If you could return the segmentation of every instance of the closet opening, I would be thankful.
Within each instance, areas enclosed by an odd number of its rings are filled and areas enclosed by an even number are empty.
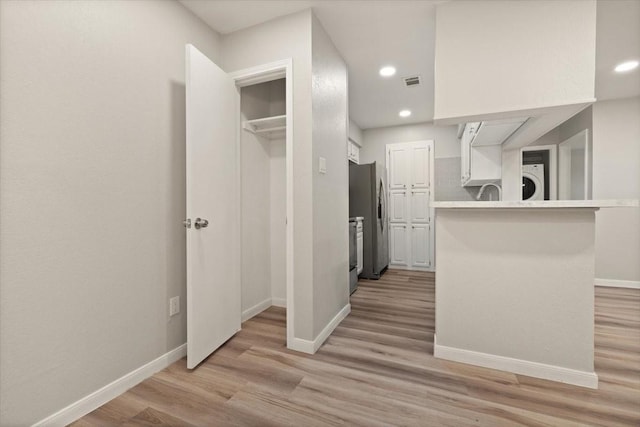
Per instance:
[[[240,99],[240,118],[238,144],[239,162],[241,243],[240,247],[241,271],[241,305],[243,322],[274,306],[282,308],[273,310],[275,315],[286,316],[287,345],[293,341],[293,249],[292,166],[291,73],[291,60],[232,74],[236,82]]]

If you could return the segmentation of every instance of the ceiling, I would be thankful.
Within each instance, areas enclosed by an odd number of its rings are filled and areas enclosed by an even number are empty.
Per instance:
[[[640,60],[640,1],[636,0],[599,0],[597,10],[596,43],[596,99],[602,100],[629,97],[640,95],[640,69],[636,68],[633,72],[623,73],[615,73],[613,70],[618,63],[631,59]]]
[[[382,1],[368,0],[318,0],[314,1],[294,0],[179,0],[220,34],[226,34],[311,7],[349,66],[349,86],[350,116],[362,129],[432,121],[434,92],[435,6],[444,0],[407,1],[403,0]],[[640,57],[640,0],[599,0],[598,5],[596,79],[596,97],[601,100],[640,95],[640,69],[623,75],[612,72],[617,62]],[[385,65],[395,65],[398,74],[390,78],[379,77],[378,70]],[[416,87],[404,87],[402,77],[420,75],[423,83]],[[409,108],[413,114],[407,118],[399,118],[398,111]]]

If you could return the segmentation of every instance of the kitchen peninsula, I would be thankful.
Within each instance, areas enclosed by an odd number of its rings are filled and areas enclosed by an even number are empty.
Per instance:
[[[436,357],[597,389],[599,379],[594,371],[594,268],[595,212],[601,208],[638,207],[638,200],[625,201],[567,200],[557,201],[433,202],[436,209],[436,259],[437,269],[436,292],[436,334],[434,352]]]

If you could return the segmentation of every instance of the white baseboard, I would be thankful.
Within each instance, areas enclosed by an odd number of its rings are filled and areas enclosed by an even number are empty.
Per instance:
[[[412,267],[404,265],[401,265],[389,264],[388,269],[391,270],[399,270],[414,271],[435,272],[435,269],[431,267]]]
[[[340,323],[351,311],[351,305],[347,304],[341,309],[316,337],[313,341],[293,337],[292,342],[288,342],[288,348],[292,350],[298,351],[310,354],[314,354]]]
[[[501,356],[445,346],[437,344],[436,338],[434,334],[434,356],[438,358],[510,372],[518,374],[575,385],[593,389],[598,389],[598,377],[596,373],[576,370],[552,365]]]
[[[272,304],[272,298],[268,298],[263,301],[246,310],[243,311],[241,317],[241,321],[244,322],[255,316],[265,310],[269,308]]]
[[[595,286],[610,287],[629,288],[636,289],[640,289],[640,281],[620,280],[594,278]]]
[[[299,338],[294,337],[290,340],[287,340],[287,347],[288,349],[304,353],[311,354],[315,354],[314,345],[314,341],[307,340]]]
[[[286,308],[286,299],[282,298],[268,298],[263,301],[246,310],[243,311],[241,315],[241,321],[244,322],[248,320],[262,312],[272,306],[281,307]]]
[[[274,306],[279,307],[286,308],[286,298],[278,298],[275,297],[271,298],[271,305]]]
[[[107,385],[34,424],[33,427],[50,427],[65,426],[77,420],[113,399],[163,369],[180,359],[186,356],[187,345],[185,343],[144,365],[119,378]]]

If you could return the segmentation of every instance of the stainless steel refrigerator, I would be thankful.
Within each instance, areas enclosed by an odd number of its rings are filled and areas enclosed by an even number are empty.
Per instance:
[[[360,277],[371,279],[378,279],[385,271],[389,263],[386,182],[386,168],[375,161],[374,163],[357,165],[350,162],[349,169],[349,217],[355,217],[359,216],[364,217],[363,226],[363,269]]]

